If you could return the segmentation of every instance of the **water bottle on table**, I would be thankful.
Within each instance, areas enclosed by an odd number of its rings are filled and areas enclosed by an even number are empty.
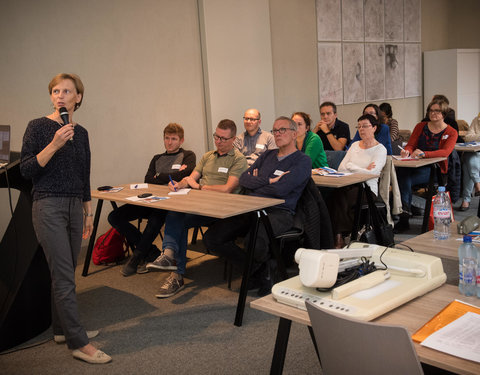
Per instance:
[[[472,242],[472,238],[466,234],[463,238],[463,242],[460,246],[458,250],[459,262],[459,289],[460,293],[467,296],[471,296],[475,295],[476,291],[477,263],[478,250]]]
[[[438,186],[438,192],[433,203],[434,232],[434,239],[440,240],[444,240],[449,239],[450,235],[449,227],[451,222],[451,205],[450,200],[448,196],[445,192],[445,186]]]

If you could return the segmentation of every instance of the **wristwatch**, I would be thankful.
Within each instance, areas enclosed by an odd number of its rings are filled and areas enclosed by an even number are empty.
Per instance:
[[[330,131],[324,134],[327,136],[330,134],[332,134],[332,132]]]

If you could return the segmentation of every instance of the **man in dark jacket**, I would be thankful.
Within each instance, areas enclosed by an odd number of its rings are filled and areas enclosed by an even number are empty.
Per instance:
[[[288,230],[292,227],[297,203],[311,175],[311,159],[296,148],[297,124],[288,117],[279,117],[274,123],[272,132],[278,149],[268,150],[261,155],[248,170],[240,176],[240,185],[246,189],[249,195],[264,197],[284,199],[285,203],[266,209],[273,231],[275,236]],[[247,236],[245,243],[248,243],[248,236],[254,213],[248,213],[215,222],[205,234],[204,239],[207,249],[213,253],[223,256],[230,260],[234,266],[242,269],[246,260],[246,252],[234,242],[237,237]],[[269,237],[263,225],[259,227],[254,253],[254,270],[259,270],[261,275],[258,279],[259,295],[270,293],[271,284],[267,262],[270,256],[269,251]]]

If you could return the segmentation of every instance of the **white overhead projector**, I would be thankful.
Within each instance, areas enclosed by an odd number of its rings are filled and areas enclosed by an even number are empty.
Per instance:
[[[306,310],[305,301],[308,300],[321,308],[362,320],[371,320],[403,304],[440,286],[445,283],[446,278],[440,258],[429,255],[387,247],[356,242],[351,244],[348,249],[316,250],[300,248],[295,255],[295,260],[299,265],[300,275],[273,285],[272,294],[279,302],[294,306]],[[336,282],[338,272],[362,263],[361,258],[366,258],[377,266],[378,270],[325,292],[315,288],[331,288]]]

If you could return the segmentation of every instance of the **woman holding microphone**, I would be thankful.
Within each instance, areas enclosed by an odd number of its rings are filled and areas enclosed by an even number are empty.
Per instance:
[[[39,242],[43,249],[50,269],[52,288],[52,321],[54,340],[58,343],[66,342],[74,357],[90,363],[108,363],[112,358],[89,343],[89,339],[97,335],[98,331],[85,331],[79,320],[75,289],[75,269],[82,239],[90,236],[93,226],[93,218],[90,191],[90,150],[87,130],[72,120],[74,111],[79,108],[83,99],[84,87],[78,75],[61,73],[55,76],[51,81],[48,88],[54,111],[50,115],[30,121],[24,135],[21,156],[21,172],[24,178],[32,179],[33,187],[32,191],[33,201],[32,215],[34,228]],[[67,125],[61,120],[67,116],[68,111]]]

